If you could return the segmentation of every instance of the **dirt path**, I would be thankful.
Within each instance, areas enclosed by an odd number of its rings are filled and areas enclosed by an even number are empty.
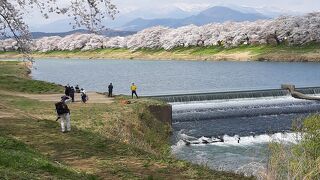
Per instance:
[[[51,102],[55,102],[60,100],[62,95],[64,94],[31,94],[17,93],[4,91],[0,91],[1,94],[17,96],[24,97],[41,101]],[[114,99],[113,98],[109,98],[102,94],[99,94],[95,92],[88,92],[87,94],[89,98],[89,101],[86,103],[98,103],[105,104],[112,103]],[[76,103],[81,103],[81,97],[79,93],[78,93],[76,94],[75,95],[75,99]]]

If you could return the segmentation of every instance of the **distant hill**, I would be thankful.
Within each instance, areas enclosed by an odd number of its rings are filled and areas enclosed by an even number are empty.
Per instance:
[[[77,33],[83,33],[87,34],[91,32],[90,31],[82,29],[78,29],[80,30],[75,30],[66,32],[54,33],[37,32],[33,32],[31,33],[33,38],[36,39],[44,37],[56,36],[65,37],[65,36]],[[123,31],[111,30],[107,30],[100,33],[100,34],[105,36],[108,37],[122,36],[126,36],[131,35],[137,33],[133,31]]]
[[[231,8],[219,6],[215,6],[199,13],[199,14],[180,19],[169,18],[159,19],[147,19],[139,18],[132,21],[128,23],[121,27],[122,30],[133,31],[137,31],[154,26],[160,25],[170,27],[175,28],[191,24],[197,25],[199,26],[211,23],[220,23],[228,21],[242,22],[243,21],[255,21],[261,19],[269,19],[269,17],[259,13],[255,12],[251,13],[247,12],[243,12],[231,9]]]
[[[117,29],[127,23],[137,18],[146,18],[150,19],[163,18],[185,18],[198,13],[185,11],[180,8],[173,6],[169,5],[165,7],[137,7],[137,9],[126,11],[128,10],[122,10],[116,15],[114,20],[107,18],[103,20],[102,24],[111,29]],[[39,22],[36,24],[30,24],[30,28],[32,32],[48,32],[52,33],[57,32],[65,32],[73,30],[70,24],[75,22],[72,18],[63,18],[65,19],[60,19],[53,21],[47,20],[43,22]]]

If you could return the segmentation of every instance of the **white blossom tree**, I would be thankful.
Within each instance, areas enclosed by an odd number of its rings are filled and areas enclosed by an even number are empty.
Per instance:
[[[160,26],[156,26],[158,27],[154,27],[146,29],[141,31],[136,34],[126,38],[127,40],[127,48],[129,48],[135,50],[139,49],[140,48],[149,48],[156,49],[161,48],[163,44],[161,42],[161,37],[164,37],[165,35],[169,30],[169,28],[162,27]]]
[[[42,14],[44,18],[49,18],[51,14],[60,14],[68,16],[73,18],[73,22],[72,24],[74,28],[81,27],[85,27],[93,32],[98,31],[105,28],[101,21],[107,17],[115,18],[114,17],[117,12],[116,6],[111,3],[110,0],[41,0],[0,0],[0,37],[13,36],[17,42],[17,49],[24,53],[28,53],[31,49],[29,45],[32,44],[28,26],[25,22],[24,16],[30,9],[37,10]]]
[[[91,50],[103,48],[127,48],[134,50],[145,48],[161,48],[168,50],[179,47],[200,46],[209,46],[218,45],[226,47],[235,47],[244,44],[251,44],[255,45],[264,44],[278,44],[283,43],[287,45],[301,45],[314,42],[320,42],[320,13],[312,13],[304,16],[285,16],[269,20],[261,20],[254,22],[230,22],[210,24],[200,26],[190,25],[174,29],[160,26],[152,27],[141,31],[134,35],[123,37],[106,37],[94,34],[75,34],[67,36],[63,38],[59,37],[48,37],[35,40],[32,44],[34,50],[42,51],[61,50]],[[7,39],[0,41],[0,51],[11,51],[18,50],[19,46],[17,42],[11,39]]]

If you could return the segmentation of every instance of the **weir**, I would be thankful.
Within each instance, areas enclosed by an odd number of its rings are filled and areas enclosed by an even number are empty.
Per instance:
[[[175,102],[182,102],[203,101],[214,100],[231,99],[252,98],[266,97],[270,97],[289,96],[290,94],[289,90],[279,89],[268,89],[266,90],[261,90],[241,91],[219,92],[206,93],[184,94],[165,95],[157,96],[150,96],[147,98],[152,98],[168,102],[170,103]],[[302,88],[296,88],[295,90],[301,93],[310,95],[319,94],[320,94],[320,87],[306,87]]]

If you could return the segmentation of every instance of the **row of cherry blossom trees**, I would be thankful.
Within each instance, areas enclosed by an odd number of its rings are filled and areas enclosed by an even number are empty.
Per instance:
[[[111,0],[67,0],[69,1],[61,0],[0,0],[0,39],[4,39],[11,36],[14,40],[6,40],[0,43],[0,51],[12,51],[14,50],[24,54],[25,58],[32,61],[32,59],[29,55],[31,51],[35,49],[36,42],[32,40],[28,25],[25,20],[27,14],[33,11],[39,12],[46,20],[52,15],[63,15],[73,19],[70,23],[74,29],[79,28],[86,28],[92,32],[96,32],[106,29],[102,22],[108,17],[114,19],[118,11],[115,5],[111,3]],[[43,42],[39,42],[47,48],[53,48]],[[47,40],[53,41],[53,38],[47,38]],[[94,47],[96,42],[91,42]],[[55,46],[55,43],[50,45]]]
[[[125,37],[114,37],[110,38],[94,34],[74,34],[62,38],[57,36],[49,37],[33,40],[32,50],[46,52],[46,51],[63,50],[92,50],[104,48],[126,48],[134,50],[142,48],[153,48],[151,49],[161,48],[168,50],[178,47],[203,46],[208,46],[217,45],[227,47],[234,47],[243,44],[274,44],[301,45],[313,42],[320,42],[320,13],[311,13],[304,16],[285,16],[270,20],[262,20],[254,22],[231,22],[212,24],[201,26],[190,25],[174,29],[159,26],[146,29],[139,32],[133,35]],[[12,51],[18,48],[16,41],[12,39],[0,40],[0,51]]]

